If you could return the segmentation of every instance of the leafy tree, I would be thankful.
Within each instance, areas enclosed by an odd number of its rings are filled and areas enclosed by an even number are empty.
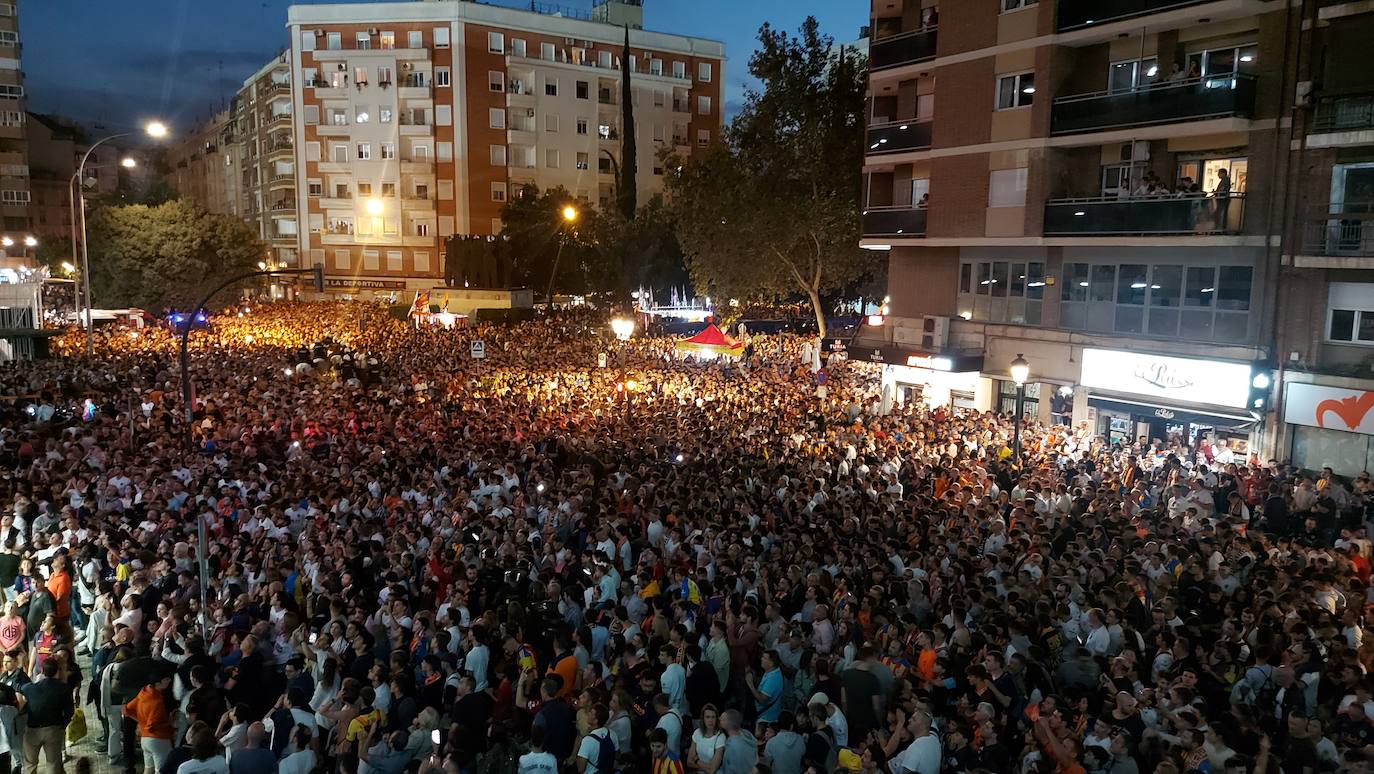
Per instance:
[[[626,25],[624,33],[624,43],[621,60],[622,65],[621,82],[622,122],[621,130],[622,146],[622,157],[617,192],[617,200],[621,215],[627,220],[634,219],[637,206],[637,152],[631,83],[629,29]]]
[[[53,277],[66,277],[69,273],[61,267],[63,263],[70,263],[74,266],[80,264],[74,252],[71,237],[41,238],[34,254],[39,266],[46,266]]]
[[[690,283],[672,214],[661,195],[655,195],[628,220],[620,216],[619,212],[601,213],[595,220],[594,242],[602,255],[602,265],[609,271],[600,284],[606,289],[614,290],[622,300],[628,301],[630,293],[639,288],[662,290],[669,287],[685,287]]]
[[[750,58],[749,69],[762,86],[746,92],[746,104],[727,130],[725,140],[684,158],[669,158],[668,193],[688,267],[696,286],[718,298],[778,298],[801,293],[809,302],[822,335],[825,330],[822,294],[848,286],[879,267],[860,248],[860,197],[863,150],[864,65],[859,53],[832,47],[833,39],[820,33],[815,18],[807,18],[796,37],[765,24],[759,30],[760,48]]]
[[[512,283],[540,290],[551,285],[556,292],[584,293],[605,288],[607,269],[596,243],[600,215],[561,187],[541,191],[532,185],[526,186],[507,202],[502,212],[504,248],[508,250]],[[563,209],[571,205],[577,212],[577,218],[570,223],[564,219]]]
[[[256,263],[262,259],[266,250],[254,230],[236,217],[212,213],[184,198],[157,205],[100,206],[88,213],[92,291],[97,306],[159,308],[191,305],[213,286],[233,275],[255,270]]]

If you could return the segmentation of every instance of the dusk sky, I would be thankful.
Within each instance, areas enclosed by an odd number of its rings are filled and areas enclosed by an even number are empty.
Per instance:
[[[162,117],[175,129],[196,124],[228,101],[248,76],[288,43],[284,24],[292,0],[46,0],[22,4],[20,21],[29,110],[51,112],[113,127],[135,126],[147,117]],[[749,55],[755,47],[757,29],[764,20],[794,32],[807,14],[816,15],[823,31],[842,43],[853,40],[867,20],[867,4],[834,0],[646,0],[645,28],[723,40],[727,51],[727,113],[732,114],[743,97]],[[561,6],[589,10],[591,0],[565,0]],[[517,0],[500,0],[493,4],[529,7]]]

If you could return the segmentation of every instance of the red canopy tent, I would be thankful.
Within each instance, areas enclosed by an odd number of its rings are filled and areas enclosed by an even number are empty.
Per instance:
[[[694,336],[677,342],[676,347],[679,351],[689,354],[704,355],[713,357],[721,355],[738,356],[743,354],[744,344],[724,333],[715,324],[708,324],[706,328]]]

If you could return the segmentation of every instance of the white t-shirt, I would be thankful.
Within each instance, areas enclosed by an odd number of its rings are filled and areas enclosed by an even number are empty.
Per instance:
[[[712,760],[716,752],[725,746],[727,739],[727,735],[720,731],[708,738],[703,735],[703,730],[699,728],[693,732],[692,743],[700,761],[708,762]]]
[[[223,756],[218,755],[206,760],[192,760],[182,763],[177,769],[177,774],[228,774],[228,765]]]
[[[590,731],[582,740],[578,750],[577,757],[588,761],[584,774],[612,774],[608,772],[601,772],[596,765],[599,758],[601,739],[609,737],[613,745],[617,744],[614,735],[607,729],[601,728]]]
[[[925,736],[915,740],[892,764],[893,774],[904,774],[909,771],[918,774],[939,774],[941,766],[941,758],[942,754],[940,742],[934,734],[930,733]]]
[[[558,774],[557,759],[549,752],[530,752],[520,757],[518,764],[517,774]],[[180,770],[177,774],[184,774]]]
[[[314,771],[316,764],[316,757],[313,750],[307,749],[290,754],[278,763],[278,774],[310,774]]]

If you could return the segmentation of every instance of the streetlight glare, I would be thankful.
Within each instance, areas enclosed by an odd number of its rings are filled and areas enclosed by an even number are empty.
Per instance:
[[[562,216],[565,221],[570,222],[576,221],[578,217],[578,212],[572,205],[567,205],[562,210]]]
[[[378,198],[373,197],[366,202],[366,211],[371,215],[379,215],[383,212],[384,206],[382,201]]]
[[[5,247],[10,247],[14,245],[14,240],[8,236],[4,236],[0,241],[0,245],[2,245]]]
[[[68,261],[63,261],[61,266],[64,271],[68,273],[72,273],[76,270],[74,264]]]
[[[1016,359],[1012,362],[1009,369],[1014,383],[1018,385],[1024,385],[1028,379],[1029,373],[1029,363],[1024,359],[1022,355],[1018,354]]]
[[[27,235],[24,240],[24,244],[28,247],[34,247],[38,245],[38,241],[33,235]]]
[[[162,138],[167,136],[169,132],[168,127],[163,123],[159,121],[150,121],[145,125],[144,130],[150,137],[157,138]]]
[[[137,166],[137,163],[135,159],[131,157],[125,157],[120,161],[121,166],[127,169],[131,169]]]

